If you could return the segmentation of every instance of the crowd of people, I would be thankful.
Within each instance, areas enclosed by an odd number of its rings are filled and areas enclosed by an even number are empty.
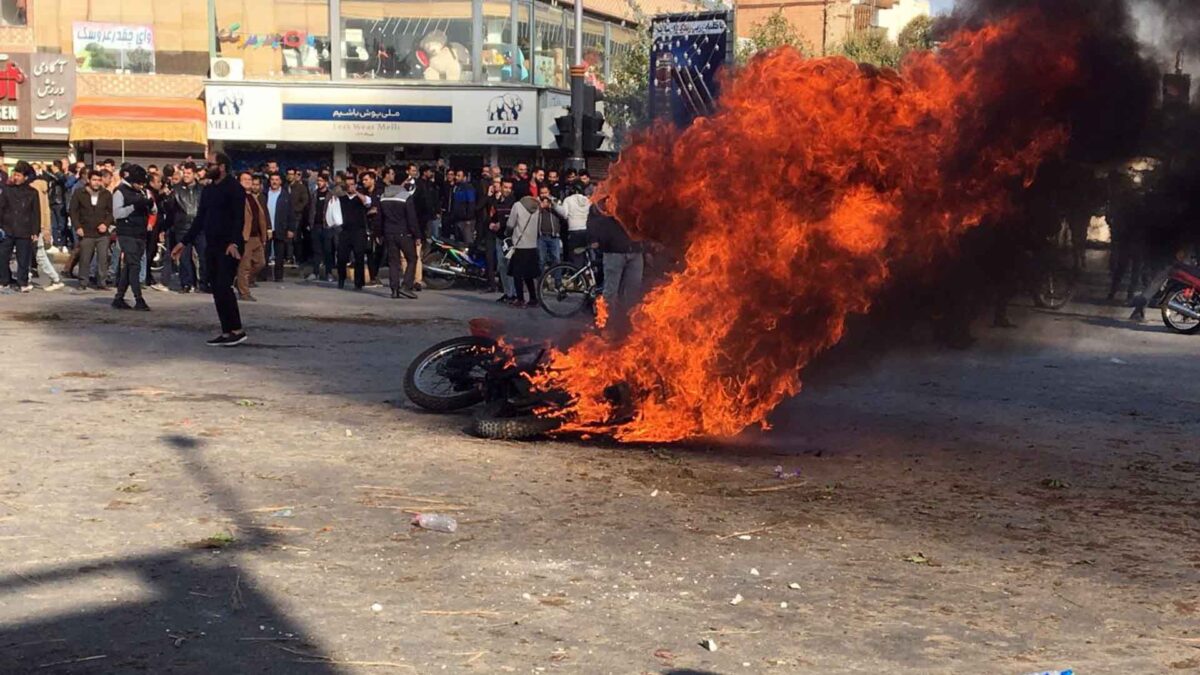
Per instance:
[[[226,165],[213,161],[144,166],[107,159],[90,166],[83,162],[17,163],[9,175],[0,177],[0,287],[29,293],[37,276],[44,291],[64,289],[64,279],[75,280],[80,290],[106,291],[115,286],[113,308],[150,311],[143,289],[180,293],[213,292],[216,275],[201,217],[203,189],[230,177],[245,195],[243,213],[231,217],[241,225],[237,259],[232,285],[241,301],[257,301],[252,291],[258,284],[283,281],[288,268],[296,269],[305,280],[362,288],[385,283],[379,273],[385,266],[392,298],[416,299],[424,287],[422,259],[434,238],[458,246],[487,262],[482,291],[498,294],[498,301],[519,308],[538,306],[537,280],[545,269],[566,259],[582,263],[582,253],[591,245],[626,268],[640,249],[613,220],[591,204],[596,187],[587,171],[545,169],[522,162],[508,170],[486,164],[476,171],[410,163],[339,170],[283,169],[273,160],[251,169],[231,172]],[[627,296],[640,284],[641,267],[624,275]],[[53,264],[53,254],[69,256],[61,271]]]

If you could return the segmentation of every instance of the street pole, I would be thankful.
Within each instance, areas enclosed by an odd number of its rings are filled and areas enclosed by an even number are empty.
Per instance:
[[[586,168],[586,161],[584,157],[583,143],[584,89],[584,76],[586,72],[586,68],[583,63],[583,49],[582,45],[583,27],[583,13],[582,0],[574,0],[574,11],[575,23],[574,27],[575,53],[574,65],[570,68],[571,100],[571,111],[574,122],[573,137],[573,151],[566,163],[566,167],[571,169],[582,170]]]

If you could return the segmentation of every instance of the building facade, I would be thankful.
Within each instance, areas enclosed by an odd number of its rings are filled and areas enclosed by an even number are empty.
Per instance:
[[[252,164],[270,156],[299,167],[408,159],[507,163],[540,155],[552,162],[561,154],[554,144],[553,121],[568,101],[568,70],[574,54],[574,17],[571,3],[546,0],[108,0],[0,0],[0,96],[0,134],[0,155],[9,163],[18,159],[61,157],[68,152],[151,162],[198,156],[206,144],[222,148],[239,164]],[[623,0],[584,0],[583,49],[589,80],[603,88],[615,59],[636,40],[635,16]],[[686,10],[690,3],[660,0],[641,7],[649,13]]]
[[[849,37],[870,30],[884,31],[894,42],[902,29],[916,16],[931,14],[929,0],[748,0],[737,4],[737,28],[739,37],[748,37],[754,26],[779,11],[783,14],[816,55],[825,55],[832,52]]]

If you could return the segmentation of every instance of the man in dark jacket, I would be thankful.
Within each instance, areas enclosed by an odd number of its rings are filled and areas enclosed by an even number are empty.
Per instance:
[[[309,225],[311,221],[310,209],[312,200],[307,184],[302,180],[302,172],[298,169],[289,169],[287,186],[295,214],[296,231],[294,239],[287,245],[288,252],[287,256],[288,260],[298,265],[303,259],[303,248],[309,244],[310,236]]]
[[[337,259],[338,277],[338,289],[344,289],[346,279],[346,268],[352,257],[355,268],[355,290],[362,290],[366,282],[366,259],[368,228],[368,212],[377,206],[372,198],[361,190],[363,186],[359,184],[357,177],[350,177],[346,183],[346,194],[337,198],[341,217],[341,232]]]
[[[0,243],[0,286],[13,286],[10,265],[14,250],[17,258],[17,288],[22,292],[29,292],[32,288],[29,278],[35,240],[41,236],[41,214],[39,193],[27,183],[36,175],[31,165],[23,161],[17,163],[7,185],[0,192],[0,231],[4,231]]]
[[[48,164],[44,177],[47,182],[47,196],[51,215],[52,237],[54,245],[65,248],[73,245],[74,236],[67,223],[67,188],[66,183],[67,177],[64,173],[61,160],[56,160]]]
[[[631,308],[639,301],[644,268],[644,255],[641,243],[633,240],[619,221],[605,210],[605,203],[593,205],[587,221],[587,231],[591,245],[603,255],[604,285],[603,296],[611,316],[619,321],[623,320]]]
[[[326,226],[327,209],[331,194],[328,177],[321,175],[316,178],[316,190],[312,197],[311,220],[309,226],[312,244],[312,271],[307,280],[311,281],[332,280],[336,250],[333,238],[333,229]]]
[[[475,236],[475,226],[476,206],[477,198],[475,188],[468,179],[465,171],[459,170],[455,174],[456,183],[451,193],[449,208],[449,217],[454,226],[454,231],[459,240],[469,247],[473,244]]]
[[[113,207],[119,247],[123,261],[118,272],[117,293],[111,305],[116,309],[136,309],[140,311],[150,311],[142,295],[141,263],[146,251],[147,233],[154,202],[146,189],[148,177],[145,169],[138,165],[130,165],[127,170],[125,179],[121,181],[113,195]],[[124,297],[131,286],[136,304],[130,308]]]
[[[386,187],[380,201],[380,208],[382,219],[382,232],[387,250],[389,269],[389,278],[393,299],[401,297],[412,299],[417,297],[414,292],[417,253],[416,242],[420,235],[420,226],[414,199],[415,182],[410,181],[401,186],[391,185]],[[405,261],[404,268],[403,286],[401,282],[401,256]]]
[[[225,154],[217,153],[210,158],[206,173],[212,182],[202,190],[199,207],[192,227],[172,251],[172,257],[178,260],[186,246],[193,245],[202,234],[207,242],[207,254],[214,301],[221,324],[222,334],[207,342],[211,346],[233,346],[244,342],[247,337],[243,329],[233,287],[244,243],[243,234],[245,219],[246,193],[234,177],[230,175],[230,160]]]
[[[294,239],[297,225],[296,214],[291,195],[279,173],[269,175],[269,189],[260,196],[260,201],[269,215],[269,228],[271,235],[274,260],[274,281],[283,282],[287,245]]]
[[[73,192],[69,207],[70,218],[75,227],[75,234],[79,242],[79,285],[81,289],[88,287],[90,271],[93,257],[97,257],[97,273],[93,288],[106,291],[105,275],[109,265],[109,243],[110,231],[114,223],[112,195],[104,186],[101,172],[93,170],[88,172],[87,181],[84,187]]]
[[[199,207],[201,189],[195,177],[195,165],[188,161],[179,168],[181,179],[164,202],[165,207],[171,227],[169,234],[171,248],[182,242],[194,223]],[[178,277],[182,293],[190,293],[196,284],[196,272],[193,256],[193,246],[186,244],[179,261],[172,264]]]

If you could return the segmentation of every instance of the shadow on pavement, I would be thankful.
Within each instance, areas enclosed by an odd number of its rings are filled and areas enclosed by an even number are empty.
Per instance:
[[[304,640],[301,630],[271,598],[257,591],[255,581],[237,563],[238,552],[273,545],[272,535],[248,521],[231,488],[210,472],[203,458],[203,439],[171,434],[159,440],[179,454],[192,477],[237,525],[240,538],[226,547],[223,541],[205,540],[174,550],[128,557],[73,561],[39,570],[0,577],[0,605],[37,618],[17,624],[0,624],[0,672],[129,673],[340,673],[320,649]],[[113,586],[123,589],[126,597],[113,597]],[[46,612],[46,605],[62,606],[63,610]],[[81,603],[79,595],[95,600]]]

